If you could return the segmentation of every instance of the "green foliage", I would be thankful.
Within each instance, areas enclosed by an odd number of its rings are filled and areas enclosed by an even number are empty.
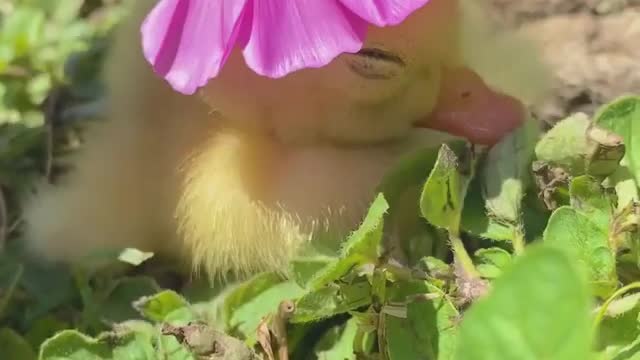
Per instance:
[[[507,272],[494,282],[491,294],[478,302],[466,313],[460,328],[460,336],[456,359],[523,359],[591,359],[589,305],[590,301],[587,288],[579,272],[573,266],[569,257],[562,252],[548,248],[539,248],[532,246],[523,256],[519,258]]]
[[[629,95],[603,107],[592,120],[582,113],[571,116],[543,135],[533,119],[487,150],[458,141],[415,151],[384,178],[362,223],[335,253],[297,257],[283,273],[265,273],[220,285],[185,281],[179,269],[135,248],[115,254],[101,254],[74,268],[43,264],[25,255],[18,237],[12,232],[0,256],[0,359],[140,359],[257,359],[270,352],[277,354],[285,344],[292,358],[347,359],[596,359],[623,360],[640,359],[640,260],[640,189],[640,98]],[[50,157],[73,150],[77,142],[76,121],[100,117],[101,86],[97,76],[110,29],[122,12],[121,6],[86,0],[0,0],[0,183],[9,224],[20,218],[15,200],[45,171],[51,176]],[[404,262],[392,261],[397,251],[406,257]]]

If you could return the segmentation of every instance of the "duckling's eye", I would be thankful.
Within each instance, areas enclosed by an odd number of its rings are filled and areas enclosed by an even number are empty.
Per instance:
[[[347,63],[351,70],[358,75],[366,79],[375,80],[384,80],[393,78],[399,75],[407,65],[401,57],[394,53],[384,50],[376,48],[365,48],[354,54],[348,58]]]

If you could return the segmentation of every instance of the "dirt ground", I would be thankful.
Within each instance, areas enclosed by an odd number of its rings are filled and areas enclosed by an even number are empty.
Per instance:
[[[508,24],[516,27],[533,40],[542,51],[546,61],[551,67],[554,77],[554,92],[545,104],[537,108],[536,112],[545,120],[556,120],[571,112],[580,111],[591,113],[601,104],[621,95],[631,93],[640,94],[640,0],[487,0],[495,10],[496,16]]]

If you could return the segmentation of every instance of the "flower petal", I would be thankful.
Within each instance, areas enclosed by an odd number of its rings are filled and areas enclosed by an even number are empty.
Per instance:
[[[231,50],[242,27],[247,0],[161,0],[149,14],[142,25],[143,51],[146,58],[153,66],[155,71],[166,79],[176,90],[186,94],[192,94],[209,80],[217,75]]]
[[[304,68],[323,67],[340,54],[346,52],[356,52],[362,47],[367,27],[366,22],[348,11],[336,0],[253,0],[253,27],[244,51],[245,60],[250,68],[259,74],[275,78],[284,76],[291,72]]]
[[[412,13],[426,4],[430,0],[338,0],[345,6],[368,22],[377,26],[397,25],[407,18]]]

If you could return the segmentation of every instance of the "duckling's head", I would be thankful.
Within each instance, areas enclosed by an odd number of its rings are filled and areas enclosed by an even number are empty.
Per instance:
[[[246,66],[240,53],[233,53],[218,77],[208,83],[200,92],[207,103],[231,126],[267,133],[284,143],[303,144],[332,143],[338,145],[360,145],[384,143],[405,138],[412,132],[424,128],[430,128],[451,133],[481,144],[491,144],[519,125],[526,115],[524,104],[533,99],[519,96],[533,91],[518,91],[518,87],[541,87],[542,80],[535,84],[528,79],[543,79],[543,68],[533,61],[512,65],[507,59],[516,57],[523,58],[526,47],[520,40],[508,39],[495,31],[472,0],[432,0],[399,25],[385,28],[370,27],[362,51],[342,54],[325,67],[301,70],[279,79],[266,78],[256,74]]]

